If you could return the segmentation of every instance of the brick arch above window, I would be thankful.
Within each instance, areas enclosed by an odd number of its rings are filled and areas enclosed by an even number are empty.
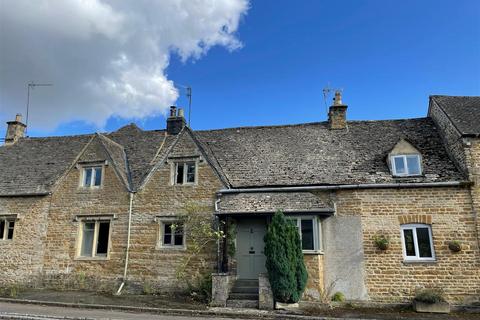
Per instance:
[[[399,223],[402,225],[405,224],[426,224],[431,225],[432,223],[432,215],[424,214],[412,214],[410,215],[404,215],[398,216]]]

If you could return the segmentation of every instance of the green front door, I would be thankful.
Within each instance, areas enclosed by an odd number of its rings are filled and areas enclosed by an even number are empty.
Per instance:
[[[241,220],[239,219],[237,226],[237,248],[236,252],[237,266],[237,276],[241,279],[258,279],[258,273],[266,273],[265,261],[266,263],[266,258],[264,254],[264,238],[266,231],[266,224],[265,219],[247,219]]]

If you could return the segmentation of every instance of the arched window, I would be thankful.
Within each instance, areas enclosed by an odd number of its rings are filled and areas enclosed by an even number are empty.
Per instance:
[[[431,261],[435,260],[434,247],[433,248],[432,233],[431,226],[426,224],[405,224],[401,226],[401,233],[403,253],[405,261]]]

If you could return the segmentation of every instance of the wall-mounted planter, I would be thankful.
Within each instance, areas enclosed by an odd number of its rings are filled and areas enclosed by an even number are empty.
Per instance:
[[[373,239],[375,244],[379,250],[387,250],[389,246],[390,243],[389,238],[384,235],[375,235]]]
[[[462,250],[461,245],[462,244],[458,241],[454,240],[455,241],[450,241],[448,244],[449,249],[453,252],[460,252]]]

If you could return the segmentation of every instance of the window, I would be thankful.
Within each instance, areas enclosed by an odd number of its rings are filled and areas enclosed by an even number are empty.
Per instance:
[[[15,220],[5,219],[1,219],[0,217],[0,240],[12,240],[13,238],[14,232]]]
[[[430,261],[435,260],[431,229],[430,225],[420,224],[409,224],[401,226],[402,236],[402,242],[404,257],[405,261]]]
[[[397,176],[413,176],[421,174],[421,163],[419,155],[396,155],[391,157],[393,175]]]
[[[81,232],[79,254],[77,254],[81,257],[107,257],[108,253],[110,233],[110,221],[105,220],[95,221],[88,221],[82,221],[81,226]]]
[[[316,216],[314,217],[288,217],[297,227],[299,231],[302,244],[302,250],[308,252],[320,251],[322,243],[321,242],[321,229],[320,222]]]
[[[185,244],[184,227],[182,223],[177,221],[167,220],[160,223],[161,230],[160,235],[160,246],[168,248],[184,248]]]
[[[82,186],[85,187],[89,188],[100,187],[102,183],[102,166],[98,166],[94,167],[87,167],[83,168],[83,177]]]
[[[179,162],[175,163],[175,169],[174,184],[180,185],[189,184],[194,184],[196,181],[196,163],[194,162]]]

